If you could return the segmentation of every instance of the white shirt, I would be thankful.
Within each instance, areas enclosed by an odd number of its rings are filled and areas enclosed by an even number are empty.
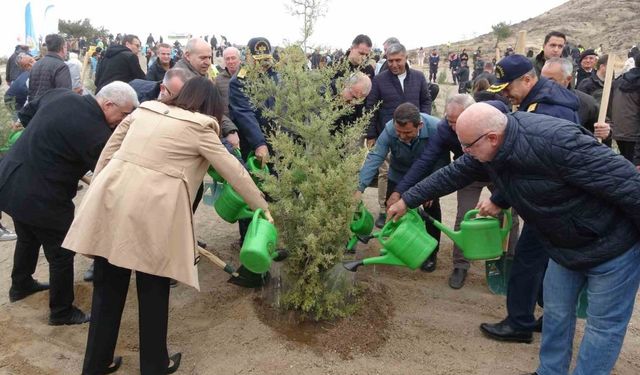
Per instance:
[[[407,74],[406,70],[405,72],[399,75],[397,75],[397,77],[400,82],[401,87],[403,92],[404,92],[404,82],[407,75]]]

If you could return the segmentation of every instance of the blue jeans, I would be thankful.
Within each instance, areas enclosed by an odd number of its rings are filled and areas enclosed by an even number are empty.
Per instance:
[[[588,298],[587,318],[584,336],[580,346],[574,375],[601,375],[610,374],[619,354],[633,309],[636,295],[640,281],[640,241],[626,252],[619,256],[595,267],[581,271],[571,271],[550,259],[544,282],[544,301],[545,309],[540,354],[540,364],[536,372],[540,375],[569,374],[576,320],[576,303],[580,292],[585,284]]]

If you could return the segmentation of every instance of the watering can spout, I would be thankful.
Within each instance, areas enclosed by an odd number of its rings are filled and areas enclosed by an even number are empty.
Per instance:
[[[459,231],[457,232],[451,229],[440,222],[429,215],[426,215],[428,220],[437,228],[444,233],[453,241],[457,244],[459,244],[462,239],[461,238],[461,232]]]
[[[358,267],[364,264],[362,260],[357,260],[359,261],[355,261],[343,262],[343,264],[344,268],[352,272],[356,272]]]

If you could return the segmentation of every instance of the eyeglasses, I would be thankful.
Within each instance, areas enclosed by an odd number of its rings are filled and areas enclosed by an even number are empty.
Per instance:
[[[473,142],[466,144],[461,142],[461,147],[464,149],[468,149],[472,147],[483,138],[492,132],[487,132],[476,138]]]

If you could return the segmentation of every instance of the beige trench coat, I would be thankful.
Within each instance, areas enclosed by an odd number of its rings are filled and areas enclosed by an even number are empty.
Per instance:
[[[80,254],[103,257],[116,266],[172,278],[199,289],[196,260],[197,254],[192,211],[192,202],[210,163],[244,199],[252,209],[267,208],[267,203],[245,169],[226,149],[218,137],[219,129],[217,122],[211,117],[152,101],[144,103],[120,123],[104,148],[98,161],[92,182],[81,204],[62,246]]]

